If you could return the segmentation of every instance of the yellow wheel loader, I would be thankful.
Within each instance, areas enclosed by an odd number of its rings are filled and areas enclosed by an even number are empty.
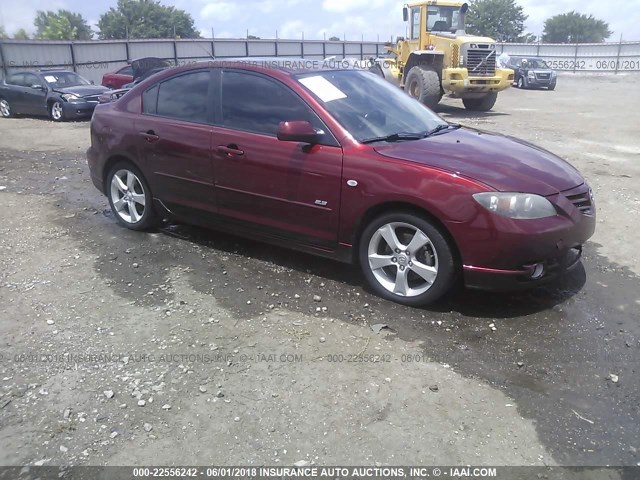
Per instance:
[[[496,43],[490,38],[473,36],[465,33],[465,15],[468,10],[468,3],[449,0],[429,0],[406,5],[403,9],[403,20],[408,23],[408,39],[399,38],[395,47],[387,47],[390,56],[376,58],[371,70],[405,89],[407,93],[431,108],[436,106],[444,94],[461,99],[468,110],[488,111],[495,105],[497,93],[510,87],[515,76],[512,69],[497,68]]]

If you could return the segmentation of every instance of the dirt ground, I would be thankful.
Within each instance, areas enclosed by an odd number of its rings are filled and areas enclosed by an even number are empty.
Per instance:
[[[430,309],[413,309],[385,302],[369,293],[356,268],[184,225],[144,234],[119,228],[108,209],[108,202],[91,184],[84,154],[89,142],[89,122],[55,124],[45,119],[17,118],[0,122],[0,465],[244,465],[290,465],[302,461],[320,465],[640,465],[639,368],[640,242],[635,229],[640,222],[640,90],[637,76],[561,76],[556,92],[509,90],[501,94],[493,113],[467,113],[458,101],[445,99],[438,112],[449,121],[524,138],[561,155],[579,168],[593,186],[598,209],[598,231],[586,247],[582,268],[554,285],[518,294],[487,294],[463,290]],[[383,323],[389,326],[377,333],[370,326]]]

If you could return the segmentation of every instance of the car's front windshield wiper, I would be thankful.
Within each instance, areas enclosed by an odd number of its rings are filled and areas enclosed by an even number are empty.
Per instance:
[[[463,127],[459,124],[448,123],[446,124],[439,125],[431,130],[427,133],[426,132],[425,137],[428,137],[444,130],[451,129],[457,129]]]
[[[374,137],[361,140],[360,143],[365,144],[379,142],[383,141],[390,142],[395,142],[405,140],[416,140],[420,139],[425,138],[427,132],[411,133],[403,132],[399,132],[384,136]]]

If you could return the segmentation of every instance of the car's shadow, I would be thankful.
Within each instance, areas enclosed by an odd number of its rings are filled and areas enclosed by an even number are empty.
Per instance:
[[[534,314],[551,308],[564,302],[578,293],[586,283],[586,274],[584,266],[580,264],[566,275],[548,284],[524,291],[514,292],[492,292],[466,289],[460,283],[448,294],[436,303],[422,309],[429,312],[457,312],[464,316],[486,318],[513,318]],[[364,280],[358,265],[348,265],[331,260],[239,237],[226,233],[217,232],[194,226],[179,224],[170,224],[159,230],[165,234],[220,251],[255,259],[291,269],[302,274],[312,273],[319,277],[362,289],[375,296]]]
[[[511,114],[500,111],[493,111],[483,112],[467,110],[466,108],[445,104],[439,104],[434,110],[437,114],[446,116],[447,117],[470,119],[479,118],[488,118],[502,116],[509,116]]]

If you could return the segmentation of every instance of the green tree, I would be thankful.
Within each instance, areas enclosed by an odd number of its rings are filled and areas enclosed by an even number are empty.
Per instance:
[[[56,12],[50,11],[38,11],[35,18],[34,23],[36,30],[35,38],[54,40],[91,40],[93,33],[85,19],[79,14],[61,9]]]
[[[471,0],[469,10],[466,16],[466,24],[468,32],[475,35],[481,35],[490,37],[501,42],[516,42],[523,35],[524,29],[524,23],[528,17],[523,11],[523,8],[515,3],[515,0]]]
[[[158,0],[118,0],[117,8],[111,8],[101,16],[98,23],[100,39],[119,39],[130,38],[137,39],[160,38],[200,38],[199,33],[190,14],[174,7],[161,5]]]
[[[340,41],[340,38],[336,36],[332,36],[327,40],[332,41]]]
[[[247,37],[247,39],[252,40],[256,40],[261,38],[258,36],[252,35],[250,33]]]
[[[542,37],[542,41],[550,43],[596,43],[603,42],[610,37],[613,32],[609,30],[609,26],[607,22],[595,18],[591,15],[580,14],[574,11],[554,16],[546,20]]]
[[[27,33],[25,29],[21,28],[14,34],[14,39],[22,40],[26,40],[30,38],[28,33]]]

